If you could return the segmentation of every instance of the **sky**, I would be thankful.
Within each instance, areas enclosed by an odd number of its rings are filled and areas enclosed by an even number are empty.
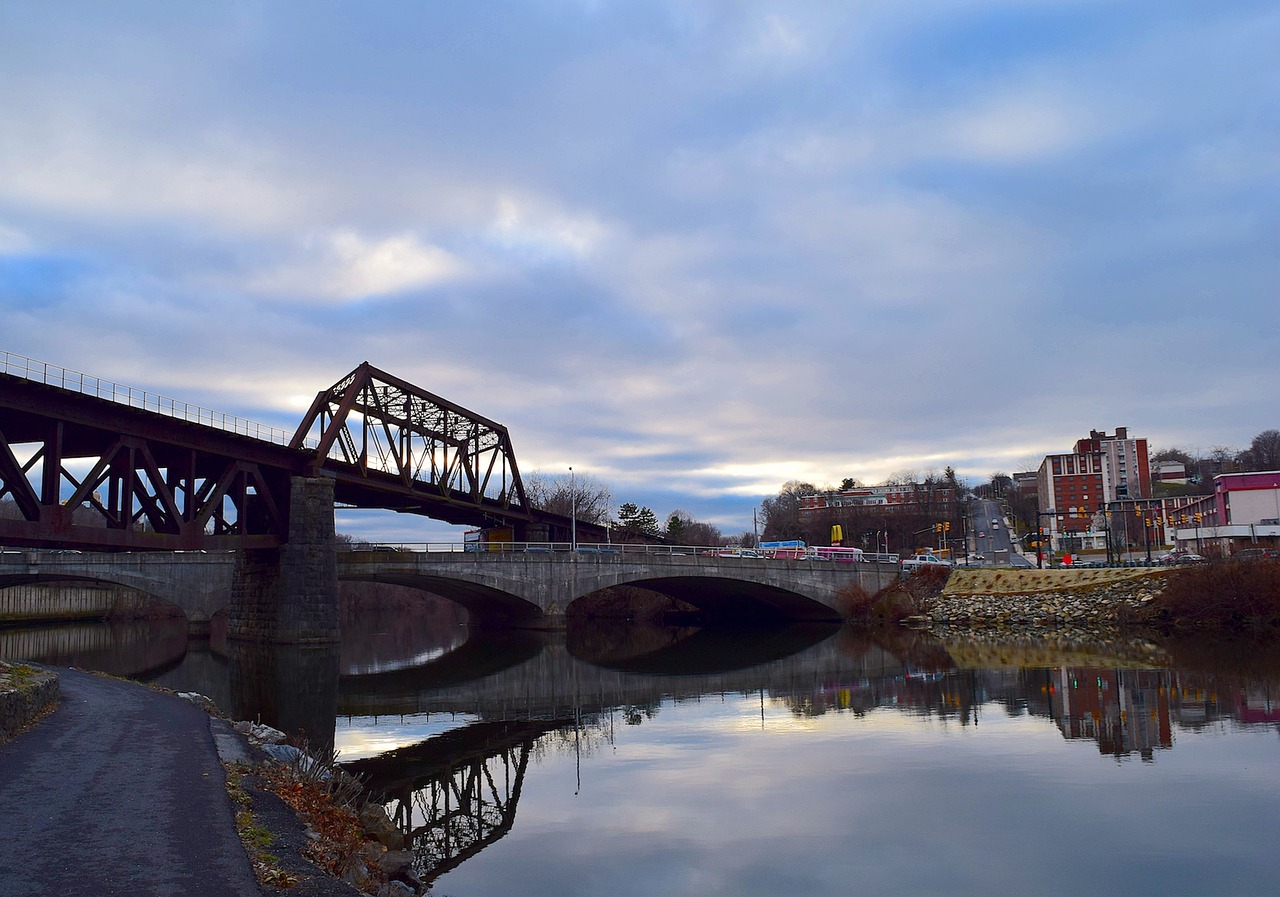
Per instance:
[[[1124,426],[1157,448],[1246,447],[1256,433],[1280,426],[1280,2],[1032,0],[788,0],[528,0],[524,2],[2,2],[0,6],[0,349],[292,431],[315,395],[365,361],[507,426],[521,470],[588,475],[662,517],[678,508],[733,533],[751,529],[752,510],[790,479],[825,484],[954,469],[973,482],[1034,465],[1094,430]],[[452,529],[428,522],[349,515],[338,526],[391,537],[445,538]]]

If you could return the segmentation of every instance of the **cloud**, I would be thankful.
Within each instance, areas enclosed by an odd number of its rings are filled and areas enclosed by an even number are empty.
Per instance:
[[[792,478],[823,482],[956,464],[977,477],[1031,454],[1061,450],[1088,428],[1124,425],[1172,444],[1242,444],[1280,417],[1280,405],[1253,385],[1280,377],[1275,348],[1278,121],[1268,112],[1280,18],[1267,4],[1133,6],[972,0],[915,4],[519,3],[499,17],[472,5],[382,5],[354,19],[335,6],[298,13],[288,4],[121,15],[94,4],[20,7],[0,29],[0,300],[7,349],[278,425],[295,423],[299,402],[366,359],[510,427],[523,468],[567,466],[608,476],[618,497],[746,522],[755,500]]]
[[[995,164],[1007,164],[1037,161],[1066,152],[1088,139],[1090,131],[1084,114],[1066,108],[1062,102],[1052,97],[1031,95],[1000,98],[977,108],[952,115],[942,128],[941,144],[963,157]]]
[[[247,286],[254,293],[305,300],[318,298],[341,301],[381,296],[444,283],[464,276],[466,268],[462,260],[441,248],[424,243],[410,233],[380,239],[368,239],[350,229],[306,238],[300,248],[301,259],[252,277]]]
[[[33,247],[31,240],[20,230],[0,224],[0,255],[16,255],[28,253]]]
[[[608,228],[591,214],[574,215],[554,212],[538,207],[537,201],[521,200],[511,196],[503,196],[499,198],[497,211],[488,230],[488,237],[493,244],[506,252],[534,260],[581,259],[590,255],[608,236]]]

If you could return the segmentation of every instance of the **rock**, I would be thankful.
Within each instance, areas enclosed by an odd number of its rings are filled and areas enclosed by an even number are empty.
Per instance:
[[[360,861],[355,861],[350,864],[342,876],[343,880],[357,889],[363,891],[369,880],[369,871],[366,865]]]
[[[414,897],[419,893],[418,889],[411,887],[403,882],[397,880],[393,880],[386,883],[379,887],[377,893],[377,897]]]
[[[365,833],[373,838],[390,850],[398,850],[404,847],[404,837],[387,815],[383,807],[376,804],[369,804],[359,813],[359,821]]]
[[[177,696],[192,703],[211,715],[217,716],[219,713],[217,706],[210,698],[201,694],[193,692],[180,692]]]
[[[287,740],[287,735],[279,730],[264,724],[256,723],[251,725],[249,733],[251,740],[263,744],[283,745]]]
[[[284,763],[296,763],[306,760],[311,760],[298,748],[290,745],[274,744],[265,744],[261,747],[271,758]]]
[[[403,850],[391,850],[383,854],[378,861],[379,867],[388,878],[403,880],[405,874],[409,872],[414,856],[412,852]]]

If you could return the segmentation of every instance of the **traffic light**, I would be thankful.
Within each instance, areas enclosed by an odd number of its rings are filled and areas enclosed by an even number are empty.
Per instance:
[[[1135,516],[1140,518],[1142,515],[1142,510],[1135,505],[1134,510]]]
[[[1184,513],[1180,515],[1181,519],[1180,523],[1185,525],[1188,522],[1187,515]]]
[[[933,530],[936,534],[942,532],[942,525],[939,523],[935,523],[933,526]]]
[[[948,521],[944,523],[944,532],[949,532],[951,528],[951,523],[952,522]]]
[[[1198,512],[1194,514],[1194,519],[1197,526],[1201,524],[1202,517],[1201,513]]]

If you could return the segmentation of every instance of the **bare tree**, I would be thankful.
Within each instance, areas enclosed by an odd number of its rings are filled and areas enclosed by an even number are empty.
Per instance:
[[[579,521],[603,525],[609,523],[612,518],[612,496],[609,487],[593,477],[585,474],[550,474],[538,471],[522,475],[526,497],[533,507],[567,517],[575,513]]]
[[[1250,466],[1256,471],[1268,471],[1280,469],[1280,430],[1268,429],[1254,437],[1248,450]]]

